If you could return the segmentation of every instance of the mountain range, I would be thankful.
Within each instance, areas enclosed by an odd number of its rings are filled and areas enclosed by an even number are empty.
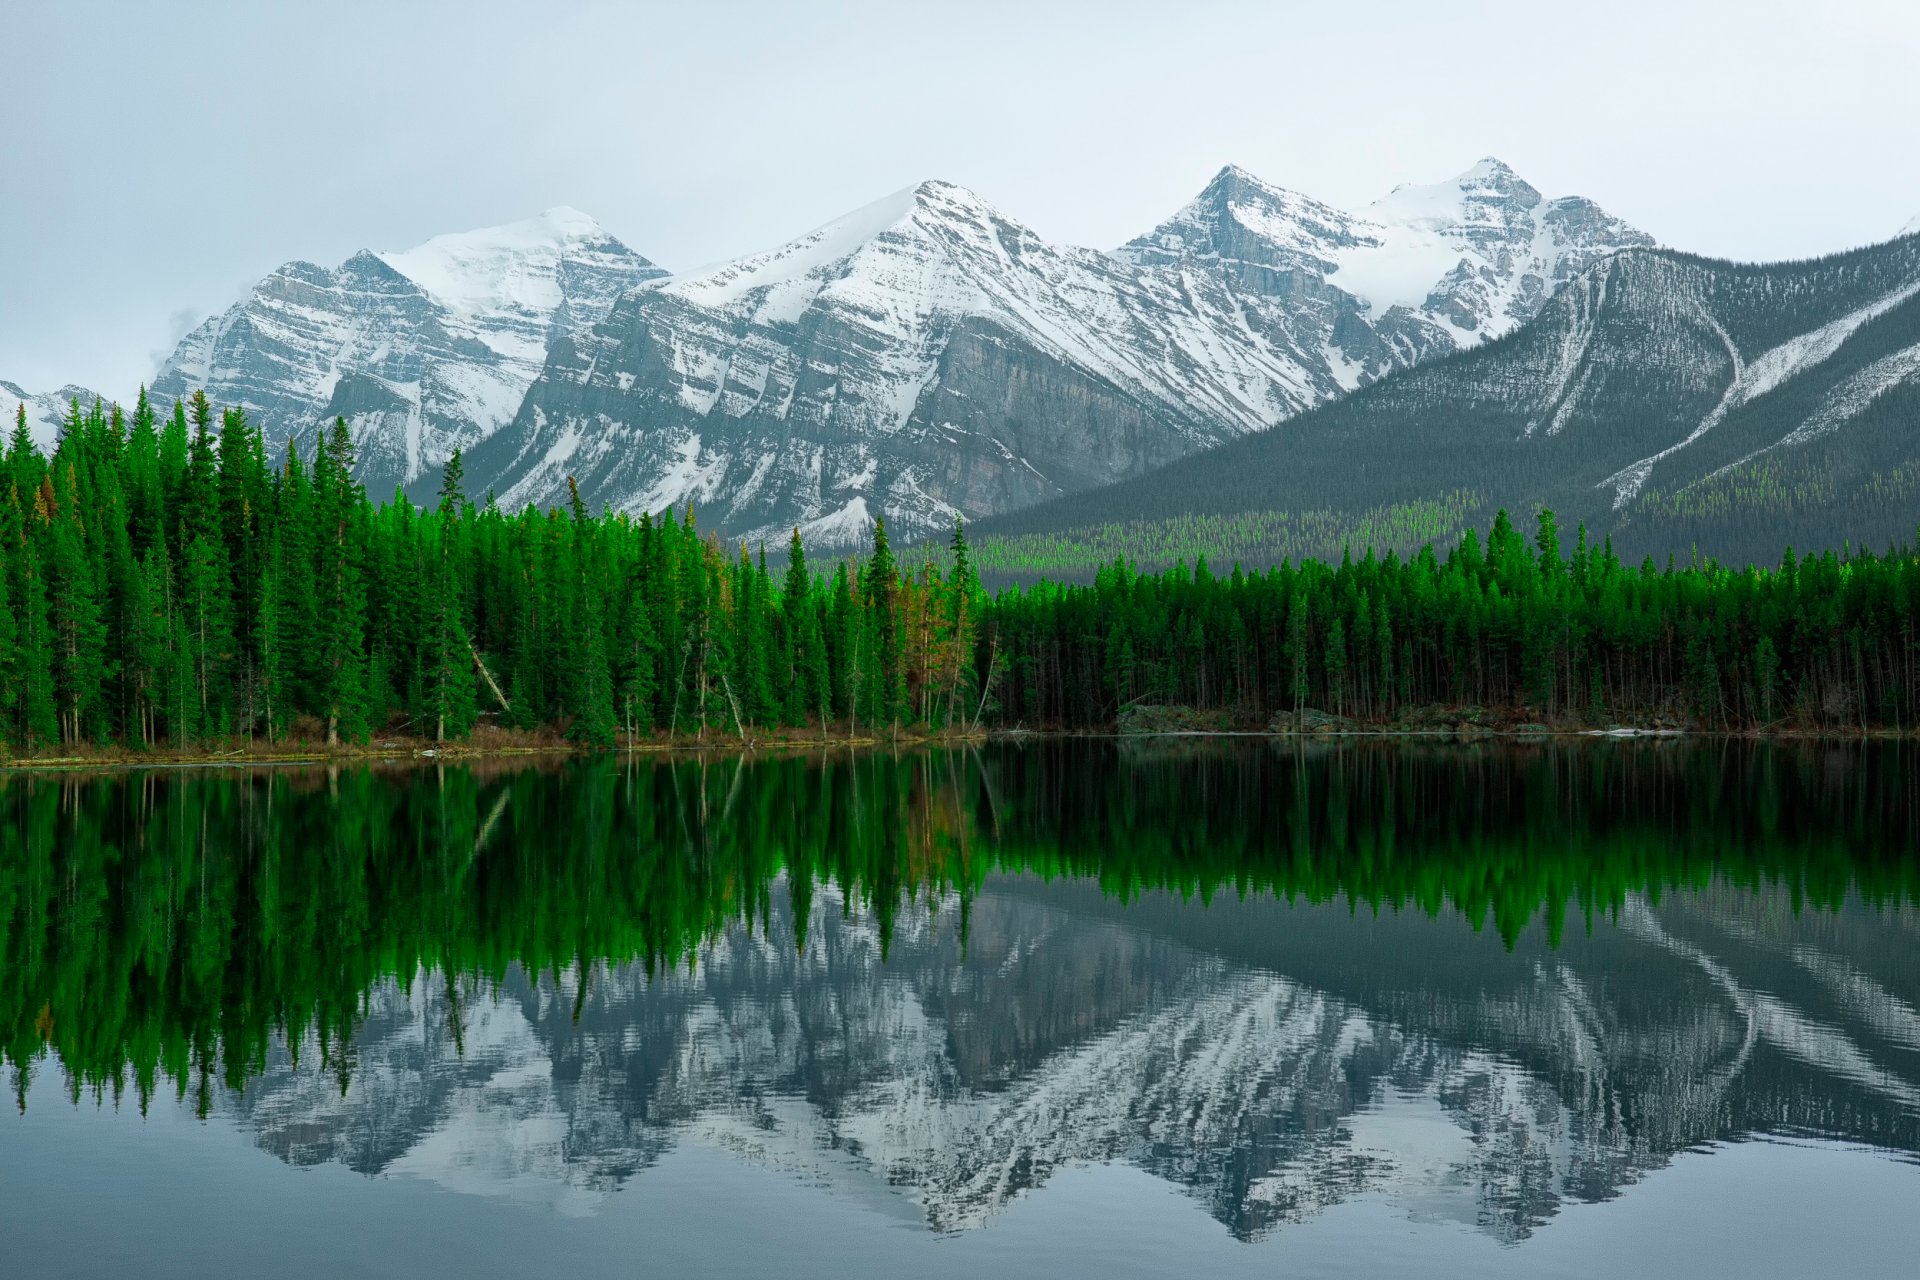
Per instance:
[[[1549,506],[1568,532],[1578,523],[1634,558],[1700,551],[1736,561],[1776,561],[1789,544],[1804,550],[1912,539],[1920,507],[1920,236],[1810,261],[1765,265],[1718,262],[1665,250],[1632,248],[1593,265],[1560,289],[1532,321],[1474,350],[1409,371],[1296,418],[1286,429],[1233,443],[1134,481],[985,522],[983,533],[1083,548],[1086,567],[1128,542],[1153,542],[1153,530],[1216,526],[1224,531],[1216,551],[1254,562],[1285,555],[1340,555],[1344,546],[1407,549],[1484,525],[1501,506],[1520,516]]]
[[[1448,184],[1398,191],[1361,218],[1227,170],[1170,221],[1113,254],[1051,244],[961,187],[929,181],[768,252],[634,290],[588,335],[557,348],[514,423],[474,456],[478,471],[511,479],[501,490],[511,503],[551,501],[573,474],[588,493],[619,508],[656,510],[693,499],[727,533],[777,542],[794,525],[817,544],[859,544],[880,511],[907,533],[943,533],[958,512],[972,519],[1146,472],[1177,457],[1261,430],[1404,366],[1511,329],[1581,264],[1648,238],[1580,200],[1547,202],[1503,165],[1486,160]]]
[[[1355,215],[1226,168],[1171,219],[1111,253],[1050,243],[961,187],[931,181],[883,199],[781,247],[672,277],[573,210],[560,209],[508,226],[439,237],[411,251],[357,254],[335,268],[289,262],[183,340],[153,383],[168,399],[204,388],[217,403],[243,405],[276,450],[340,416],[351,422],[368,488],[426,494],[455,446],[466,450],[468,480],[510,504],[559,502],[574,475],[591,502],[636,512],[696,501],[709,524],[739,536],[778,538],[794,525],[829,546],[863,542],[871,516],[884,512],[908,533],[943,531],[957,513],[975,519],[1143,473],[1194,451],[1259,431],[1404,367],[1509,331],[1585,264],[1649,238],[1582,199],[1547,200],[1498,161],[1484,160],[1450,182],[1402,189]],[[60,398],[42,397],[34,416],[56,421]]]
[[[1177,213],[1111,252],[1052,243],[958,185],[925,181],[783,245],[700,270],[671,275],[572,209],[325,266],[293,261],[188,335],[158,373],[152,391],[244,406],[276,452],[344,416],[369,490],[427,498],[451,452],[463,449],[468,487],[513,507],[562,503],[572,478],[591,506],[649,513],[694,503],[706,528],[779,546],[795,526],[817,547],[858,548],[881,513],[902,537],[941,537],[957,515],[1010,543],[1005,558],[1071,575],[1116,552],[1149,562],[1171,549],[1253,561],[1364,542],[1404,549],[1488,520],[1494,507],[1554,508],[1634,548],[1773,558],[1788,535],[1807,545],[1911,533],[1919,461],[1905,443],[1920,335],[1913,336],[1914,238],[1811,262],[1748,266],[1676,254],[1583,197],[1547,199],[1500,161],[1486,158],[1448,182],[1406,187],[1351,213],[1227,166]],[[78,387],[38,397],[3,382],[46,444]]]

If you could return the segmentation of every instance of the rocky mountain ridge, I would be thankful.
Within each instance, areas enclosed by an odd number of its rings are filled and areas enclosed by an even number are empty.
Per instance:
[[[1172,221],[1111,254],[1051,244],[960,186],[923,182],[777,249],[630,292],[600,327],[556,350],[514,422],[473,459],[511,505],[554,503],[572,475],[596,502],[638,513],[692,502],[728,535],[778,543],[792,526],[817,545],[858,546],[877,513],[911,536],[1142,473],[1194,451],[1266,429],[1398,369],[1512,329],[1581,265],[1649,238],[1581,200],[1546,201],[1498,161],[1483,161],[1449,184],[1398,190],[1367,216],[1348,215],[1227,168]]]
[[[1505,507],[1524,519],[1543,506],[1635,559],[1694,549],[1726,560],[1777,563],[1784,550],[1885,544],[1912,538],[1920,503],[1920,456],[1911,427],[1920,408],[1920,238],[1909,237],[1813,261],[1738,265],[1662,250],[1630,249],[1595,264],[1558,291],[1535,319],[1495,342],[1392,378],[1296,419],[1284,434],[1247,439],[1173,465],[1144,482],[1127,482],[987,522],[981,532],[1073,539],[1077,529],[1279,512],[1320,521],[1326,535],[1277,554],[1340,555],[1342,545],[1408,552],[1429,539],[1443,546]],[[1209,553],[1259,562],[1275,557],[1274,548],[1220,547]],[[1396,518],[1417,508],[1439,514],[1417,520]]]
[[[381,254],[363,250],[333,269],[292,261],[267,276],[243,300],[189,333],[162,368],[151,389],[157,398],[183,397],[203,388],[217,404],[244,407],[277,453],[289,440],[304,443],[316,428],[341,416],[349,420],[359,452],[358,474],[377,497],[401,488],[431,489],[452,450],[476,445],[511,420],[557,336],[580,332],[600,319],[625,288],[663,273],[575,210],[557,207],[535,218],[479,231],[440,236],[410,250]]]
[[[183,340],[154,383],[160,398],[198,390],[249,410],[276,449],[340,415],[353,425],[361,477],[373,492],[426,493],[454,447],[468,451],[468,486],[514,505],[560,502],[573,475],[591,503],[639,513],[692,501],[729,535],[778,540],[794,525],[823,545],[857,545],[883,510],[910,535],[1137,475],[1197,450],[1261,430],[1409,364],[1506,330],[1582,262],[1648,238],[1580,200],[1547,201],[1498,162],[1483,161],[1449,184],[1401,189],[1361,214],[1345,214],[1227,168],[1175,218],[1113,253],[1052,244],[958,186],[930,181],[877,202],[779,248],[671,279],[574,210],[435,240],[404,253],[359,253],[335,269],[290,262]]]

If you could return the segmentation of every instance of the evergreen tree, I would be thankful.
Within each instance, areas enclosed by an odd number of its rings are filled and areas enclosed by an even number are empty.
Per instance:
[[[47,586],[36,541],[28,537],[20,555],[21,576],[20,605],[18,615],[20,675],[18,681],[19,726],[16,739],[27,752],[41,751],[60,741],[60,725],[54,681],[55,644],[49,617]]]
[[[318,661],[316,699],[330,744],[363,738],[367,729],[368,656],[364,645],[365,595],[358,562],[357,493],[350,481],[355,451],[343,417],[323,438],[316,452],[313,515],[317,610],[314,626]]]
[[[48,582],[49,621],[53,671],[50,675],[62,741],[78,744],[96,717],[96,704],[104,696],[107,677],[105,632],[95,577],[87,557],[73,466],[69,462],[59,491],[53,489],[50,475],[43,483],[42,493],[55,495],[36,509],[37,536],[45,548],[43,564]]]
[[[868,717],[874,724],[897,728],[906,703],[905,681],[900,620],[898,616],[899,580],[886,532],[884,518],[876,518],[874,529],[874,552],[862,573],[863,601],[869,620],[867,672],[865,695],[870,699]]]

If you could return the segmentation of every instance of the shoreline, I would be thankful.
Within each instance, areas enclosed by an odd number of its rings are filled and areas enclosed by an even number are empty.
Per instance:
[[[83,771],[93,769],[206,769],[240,767],[398,763],[411,764],[646,755],[743,755],[824,750],[918,749],[1000,743],[1055,741],[1256,740],[1323,743],[1397,741],[1468,746],[1487,743],[1719,741],[1829,743],[1914,740],[1920,733],[1915,729],[1803,728],[1732,730],[1622,726],[1570,728],[1532,725],[1520,727],[1473,726],[1469,729],[1391,726],[1312,727],[1299,729],[1034,730],[1017,728],[967,734],[878,736],[866,735],[677,738],[592,747],[563,741],[435,743],[387,740],[377,744],[289,745],[219,752],[113,751],[0,759],[0,773]]]

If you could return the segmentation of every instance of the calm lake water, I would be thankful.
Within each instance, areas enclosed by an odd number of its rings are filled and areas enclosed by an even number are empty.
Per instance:
[[[0,1117],[0,1232],[9,1274],[47,1276],[1126,1276],[1171,1275],[1775,1276],[1912,1273],[1920,1206],[1920,758],[1909,747],[1636,743],[1336,747],[1171,740],[1003,745],[951,753],[473,766],[0,776],[0,1049],[16,1104]]]

